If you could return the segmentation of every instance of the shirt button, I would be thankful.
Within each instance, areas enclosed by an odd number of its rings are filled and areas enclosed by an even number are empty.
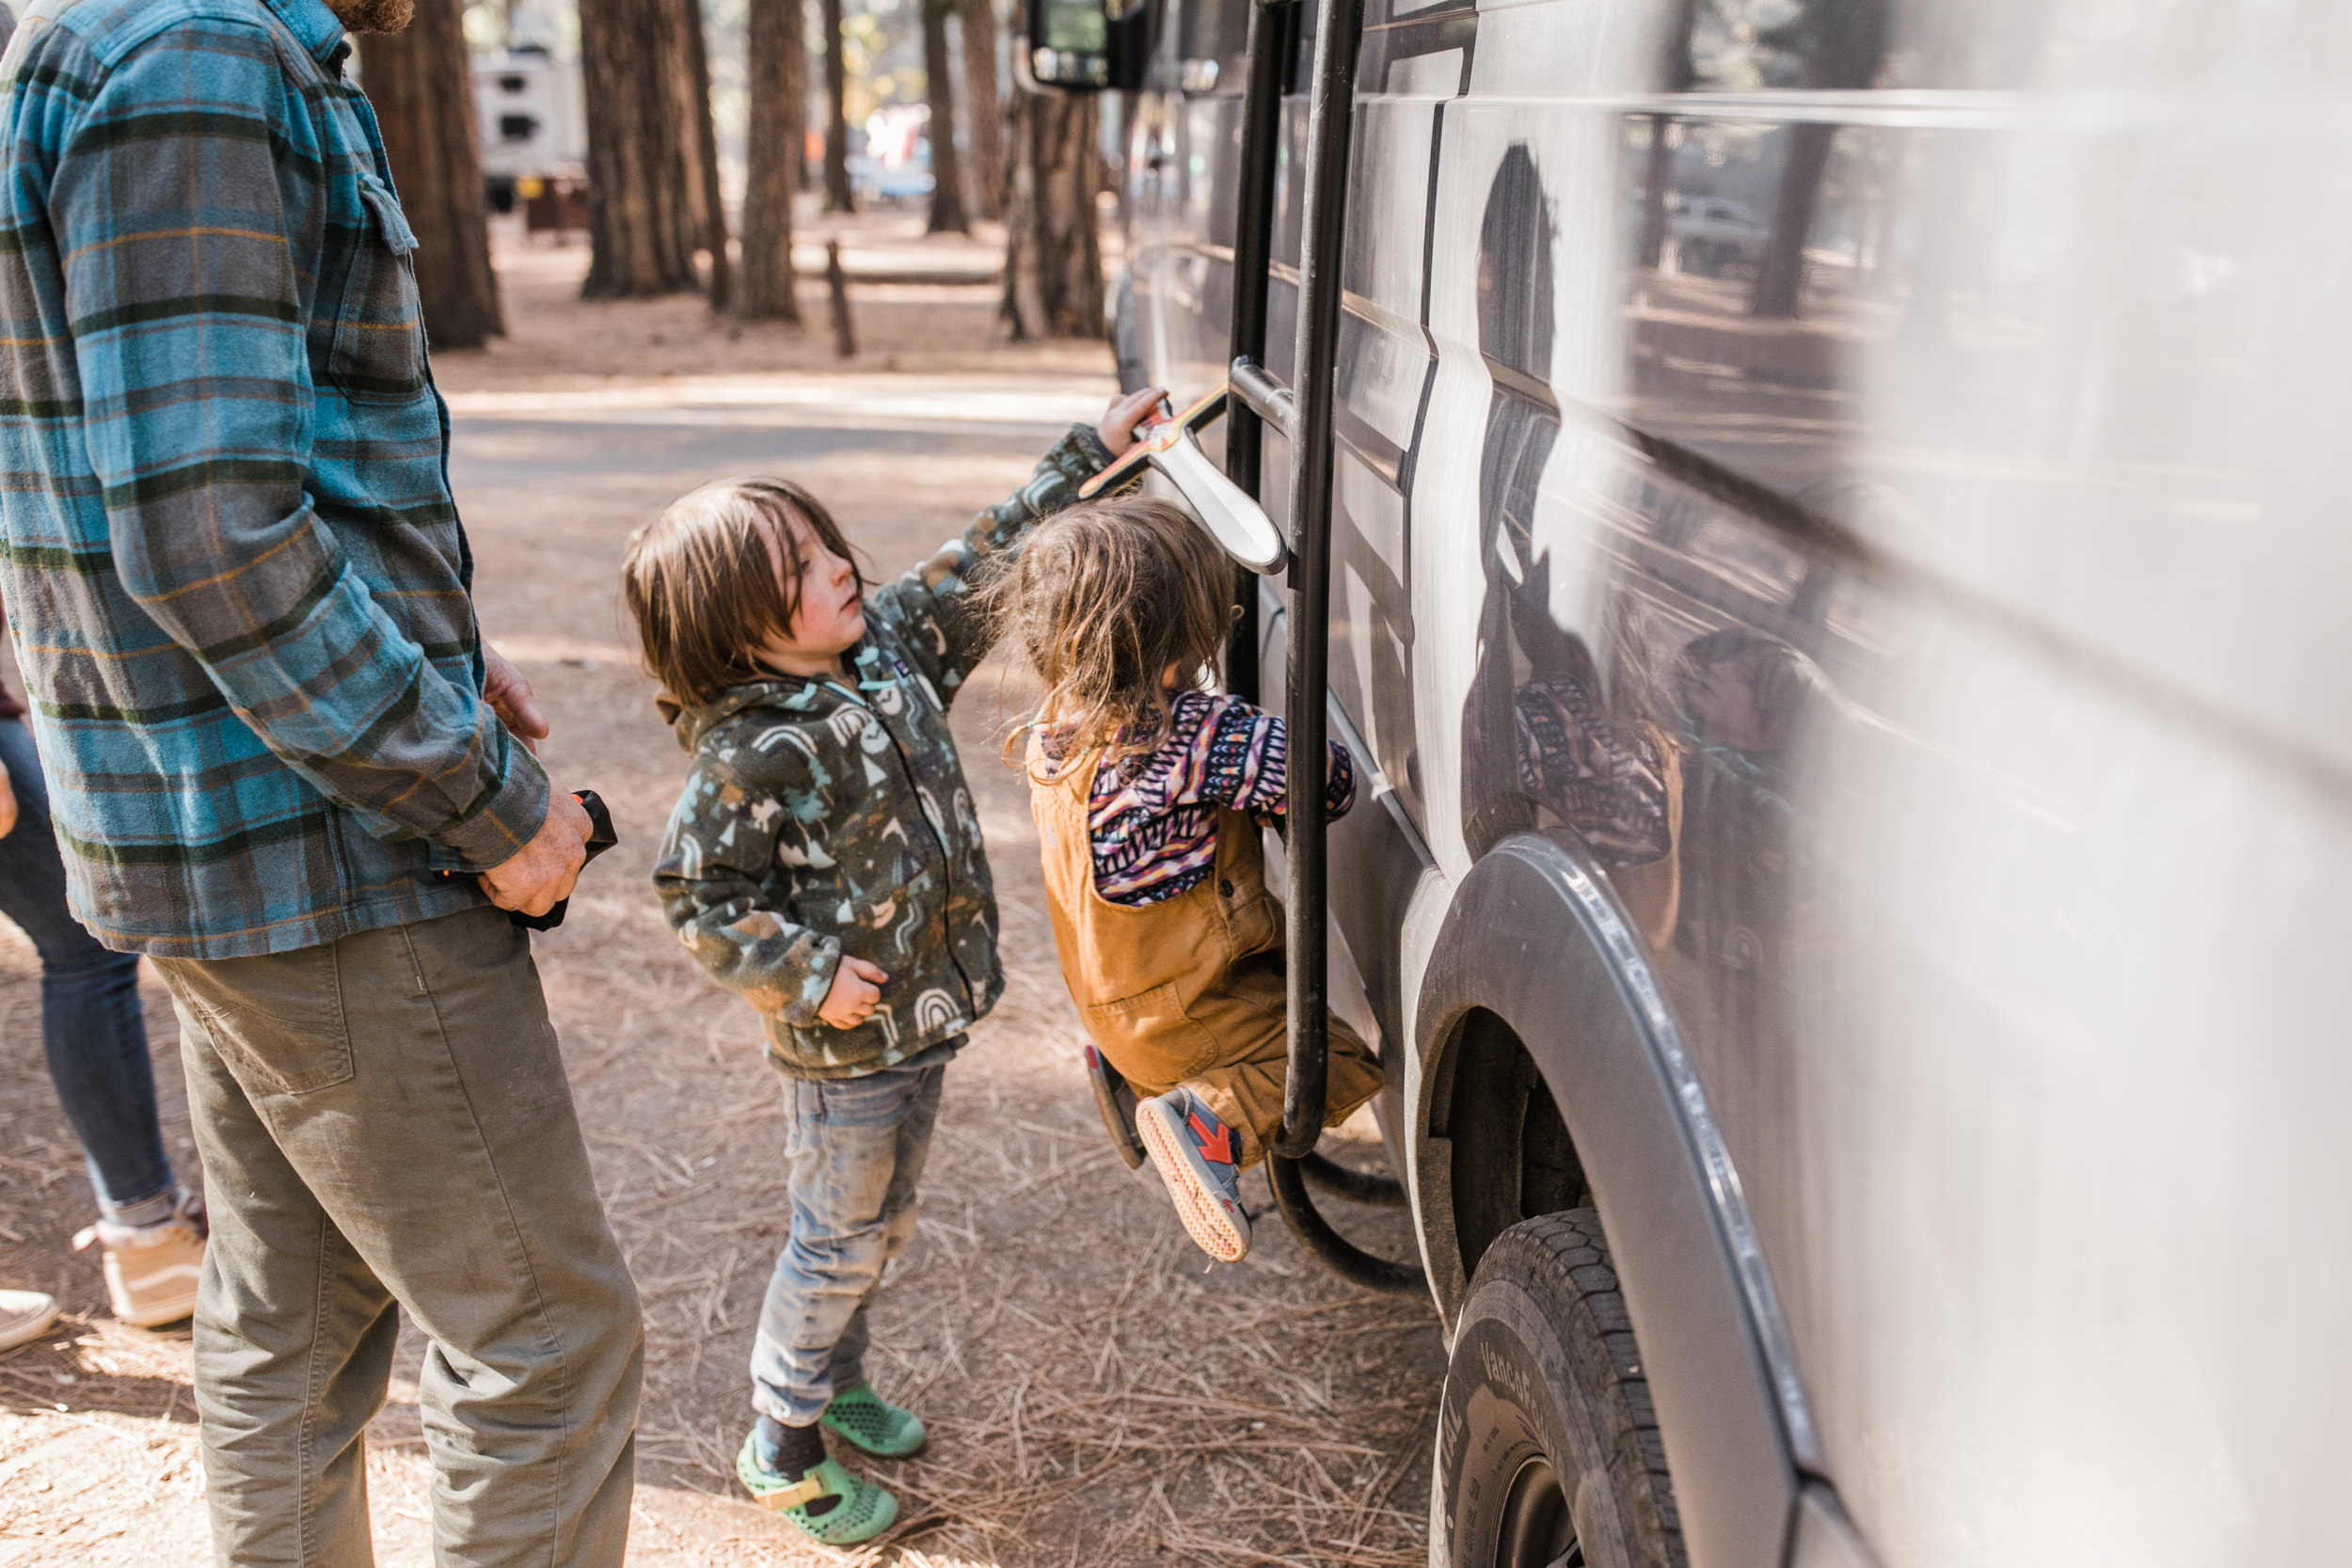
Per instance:
[[[1235,891],[1233,883],[1229,879],[1219,879],[1219,891],[1221,895],[1227,898],[1232,897]]]

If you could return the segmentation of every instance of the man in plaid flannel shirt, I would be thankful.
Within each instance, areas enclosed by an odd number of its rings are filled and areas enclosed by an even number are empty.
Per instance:
[[[546,734],[527,684],[480,641],[469,594],[471,559],[447,481],[448,414],[429,377],[406,226],[343,34],[405,25],[410,0],[36,0],[0,64],[1,209],[1,574],[77,915],[108,947],[149,954],[174,992],[215,1230],[196,1310],[196,1371],[216,1546],[222,1560],[366,1561],[363,1427],[384,1400],[400,1306],[436,1340],[421,1379],[439,1547],[469,1562],[618,1563],[626,1538],[642,1339],[634,1294],[599,1206],[527,942],[503,911],[542,911],[571,890],[589,828],[577,800],[551,786],[523,738]]]

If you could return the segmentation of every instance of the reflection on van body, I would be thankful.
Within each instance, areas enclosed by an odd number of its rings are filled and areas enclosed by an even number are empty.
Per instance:
[[[1865,1536],[1891,1565],[2352,1561],[2352,1511],[2326,1504],[2352,1465],[2352,1255],[2338,1196],[2352,1189],[2352,1053],[2338,1047],[2352,1011],[2352,543],[2339,475],[2352,307],[2342,287],[2344,9],[2027,0],[1545,0],[1484,9],[1372,1],[1359,82],[1336,485],[1331,684],[1449,882],[1515,831],[1572,831],[1646,942],[1754,1215],[1825,1468]],[[1127,192],[1138,339],[1181,404],[1223,380],[1243,0],[1169,0],[1183,30],[1221,65],[1146,96]],[[1349,856],[1335,839],[1332,907],[1382,1037],[1410,1041],[1418,962],[1393,862]],[[1304,107],[1294,98],[1273,301],[1273,368],[1289,379]]]

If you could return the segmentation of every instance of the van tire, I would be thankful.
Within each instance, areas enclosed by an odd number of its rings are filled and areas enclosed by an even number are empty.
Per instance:
[[[1503,1231],[1481,1259],[1458,1321],[1440,1408],[1432,1504],[1432,1568],[1545,1568],[1562,1560],[1598,1568],[1687,1568],[1661,1440],[1633,1334],[1596,1211],[1583,1209],[1527,1220]]]

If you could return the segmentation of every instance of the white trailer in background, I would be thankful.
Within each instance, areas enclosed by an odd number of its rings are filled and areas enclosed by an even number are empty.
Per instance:
[[[580,71],[576,59],[561,58],[543,46],[526,46],[475,54],[471,71],[483,166],[489,201],[495,211],[510,211],[518,195],[527,200],[549,184],[582,181],[586,155],[586,125]]]

